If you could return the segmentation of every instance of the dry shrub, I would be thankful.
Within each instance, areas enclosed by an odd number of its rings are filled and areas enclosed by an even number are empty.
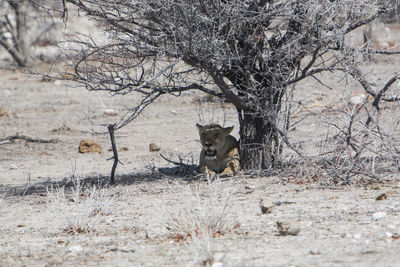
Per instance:
[[[319,144],[319,150],[314,156],[294,157],[285,162],[283,176],[287,177],[291,182],[299,183],[316,182],[327,184],[360,184],[389,181],[394,178],[393,174],[398,173],[400,169],[400,156],[399,152],[400,138],[398,134],[400,117],[397,111],[400,105],[387,103],[380,107],[376,106],[366,98],[362,103],[354,105],[345,104],[339,105],[335,111],[326,116],[325,123],[326,134]]]
[[[104,188],[100,189],[93,185],[85,188],[77,177],[74,181],[74,185],[70,191],[64,187],[53,189],[55,188],[48,188],[48,210],[55,218],[58,223],[58,228],[64,232],[70,234],[90,234],[95,231],[95,226],[101,216],[111,214],[114,203],[112,198],[109,194],[108,190]]]
[[[215,179],[208,178],[206,183],[201,183],[185,186],[177,184],[174,188],[180,196],[183,207],[175,212],[167,210],[168,215],[169,213],[168,228],[172,233],[173,240],[179,242],[183,241],[187,242],[188,249],[193,255],[195,264],[211,264],[213,261],[213,239],[220,237],[231,231],[234,227],[233,215],[230,209],[231,183],[228,181],[223,182],[220,178],[216,177]]]

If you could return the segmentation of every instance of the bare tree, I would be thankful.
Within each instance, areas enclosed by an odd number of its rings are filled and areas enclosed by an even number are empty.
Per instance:
[[[30,46],[27,41],[27,4],[22,1],[6,0],[8,1],[1,1],[0,6],[2,10],[6,10],[2,21],[0,21],[0,43],[9,53],[17,63],[18,65],[22,67],[27,65],[31,54],[30,51]]]
[[[361,47],[352,46],[346,38],[351,32],[385,14],[389,6],[386,1],[366,0],[355,1],[351,0],[256,0],[252,1],[234,0],[138,0],[134,1],[114,0],[67,0],[98,22],[108,32],[108,43],[100,45],[94,39],[82,38],[74,41],[80,45],[75,51],[76,61],[73,77],[91,90],[105,90],[115,94],[139,93],[142,97],[140,103],[132,108],[120,127],[134,119],[149,105],[162,95],[169,94],[179,95],[182,91],[199,90],[218,97],[233,104],[237,110],[240,126],[241,168],[246,169],[267,169],[278,163],[282,148],[282,140],[292,148],[286,137],[289,116],[282,116],[283,110],[290,99],[294,84],[308,78],[320,80],[316,75],[325,72],[340,72],[358,81],[367,93],[375,97],[376,109],[381,100],[396,101],[400,98],[387,96],[385,92],[393,83],[392,79],[382,88],[375,88],[359,70],[360,54],[371,51]]]
[[[32,45],[39,43],[44,35],[48,34],[49,30],[54,27],[56,23],[53,19],[57,12],[56,7],[62,4],[46,0],[0,0],[0,44],[12,57],[19,67],[26,67],[32,64],[35,58],[35,56],[32,50]],[[58,13],[61,14],[60,10]]]

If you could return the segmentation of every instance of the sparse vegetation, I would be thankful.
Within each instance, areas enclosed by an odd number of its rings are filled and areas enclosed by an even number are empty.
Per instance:
[[[178,191],[182,198],[186,206],[179,211],[179,214],[171,214],[171,223],[169,226],[172,231],[176,231],[184,236],[190,237],[205,236],[212,238],[226,233],[227,229],[232,229],[233,223],[230,219],[231,217],[228,210],[231,193],[231,189],[228,181],[223,184],[219,178],[208,178],[206,184],[199,184],[184,186],[176,184]]]
[[[286,87],[278,123],[284,143],[279,165],[266,170],[245,170],[233,177],[205,176],[198,174],[198,158],[201,147],[195,125],[213,122],[235,127],[232,134],[239,138],[238,110],[219,90],[204,69],[194,69],[181,62],[174,64],[162,53],[151,60],[140,62],[129,57],[138,50],[129,50],[130,34],[121,39],[123,46],[100,46],[116,36],[99,33],[99,27],[108,25],[100,20],[90,24],[84,12],[67,3],[69,14],[67,28],[73,23],[82,31],[89,28],[90,35],[80,35],[81,46],[67,56],[85,55],[85,45],[93,41],[105,50],[96,52],[79,66],[95,78],[104,78],[102,86],[126,77],[115,75],[121,73],[144,83],[140,85],[127,83],[126,91],[106,91],[89,92],[73,81],[62,81],[19,72],[11,61],[0,61],[0,85],[0,266],[266,266],[342,266],[363,265],[389,266],[398,261],[400,246],[400,151],[400,106],[399,55],[390,55],[400,48],[400,24],[385,24],[364,44],[362,26],[330,46],[327,53],[319,53],[313,67],[307,69],[312,53],[295,69],[300,71],[295,75],[310,74],[308,78]],[[342,18],[346,14],[351,17],[360,10],[347,9],[341,13],[333,7],[338,3],[358,6],[363,3],[395,3],[395,1],[344,0],[286,1],[209,1],[192,1],[194,7],[203,3],[230,7],[243,14],[250,2],[267,5],[291,3],[309,4],[324,3],[331,8],[326,19]],[[109,175],[112,153],[108,136],[99,134],[105,126],[116,121],[118,127],[131,120],[133,114],[142,114],[114,134],[118,145],[118,160],[122,163],[115,173],[115,183],[110,184]],[[166,6],[152,6],[150,16],[159,8],[160,18],[173,14],[180,25],[184,22],[180,14],[193,9],[183,4],[183,12],[165,13],[170,4],[188,3],[182,0],[118,1],[128,5],[139,3],[148,8],[151,3],[165,3]],[[191,33],[199,34],[202,23],[214,23],[212,17],[200,12],[193,14],[195,24],[189,21],[177,30],[196,29]],[[103,153],[79,153],[79,141],[93,139],[101,146]],[[247,88],[237,91],[234,84],[225,76],[224,80],[241,100],[252,100],[252,91]],[[184,88],[186,82],[200,84],[213,91],[173,91],[179,87]],[[152,39],[169,44],[167,28],[158,29]],[[348,69],[313,73],[314,67],[330,67],[334,62]],[[223,39],[208,39],[207,43],[197,35],[192,38],[207,47],[221,45]],[[340,33],[341,27],[316,30],[315,34]],[[62,60],[52,67],[72,69],[69,61]],[[83,78],[72,72],[63,78],[74,80]],[[150,104],[147,109],[129,110],[132,106]],[[252,44],[260,39],[250,31],[251,38],[246,40]],[[125,17],[125,10],[115,9],[121,19],[134,17]],[[214,50],[206,55],[214,60],[219,52]],[[291,43],[286,47],[295,54],[297,46]],[[250,24],[261,17],[255,15],[247,19]],[[245,82],[260,86],[255,78]],[[177,46],[190,39],[176,39]],[[116,1],[92,1],[110,5]],[[1,50],[0,56],[10,58],[6,51]],[[284,64],[270,71],[285,70]],[[44,0],[34,0],[25,2],[50,3]],[[237,61],[232,61],[232,68],[238,70]],[[140,73],[131,70],[133,61]],[[355,69],[360,68],[360,73],[346,73]],[[265,37],[270,41],[275,31]],[[277,26],[282,36],[287,34]],[[207,94],[216,98],[209,101]],[[129,93],[131,89],[143,91]],[[106,13],[114,17],[117,13]]]
[[[75,178],[73,187],[66,189],[65,187],[57,188],[49,188],[47,193],[48,195],[48,211],[57,217],[60,224],[60,230],[65,233],[70,234],[91,234],[96,230],[95,226],[98,221],[100,216],[108,215],[112,213],[113,199],[107,195],[107,190],[104,188],[99,189],[94,186],[84,188],[79,178]]]
[[[78,48],[64,51],[75,56],[74,71],[66,74],[90,90],[103,90],[113,94],[134,94],[142,98],[132,106],[115,128],[121,128],[139,116],[145,108],[154,103],[159,98],[166,95],[180,96],[183,92],[195,90],[212,95],[232,104],[237,111],[240,140],[241,167],[245,170],[265,170],[281,166],[283,147],[288,148],[301,157],[307,156],[302,149],[293,145],[288,134],[293,128],[291,117],[293,102],[292,96],[297,92],[296,85],[303,81],[315,79],[322,86],[326,86],[325,74],[334,72],[338,80],[354,81],[365,93],[373,98],[371,107],[377,112],[382,101],[397,102],[400,98],[388,92],[399,77],[398,70],[393,70],[383,84],[376,84],[361,69],[366,54],[376,54],[392,55],[400,52],[370,48],[369,43],[359,44],[350,41],[352,33],[378,18],[386,16],[393,7],[391,1],[362,0],[358,1],[343,0],[333,1],[322,0],[314,1],[293,0],[269,1],[191,1],[159,0],[126,2],[121,0],[105,1],[86,0],[82,1],[66,0],[100,24],[110,36],[106,43],[99,45],[97,41],[83,36],[71,41]],[[354,125],[355,113],[351,117],[351,125],[343,132],[346,145],[355,148],[351,129]],[[357,161],[360,153],[350,154],[349,161]],[[368,103],[360,103],[355,112],[364,109]],[[369,122],[364,122],[365,127],[371,126]],[[372,113],[369,121],[374,119]]]
[[[175,184],[172,190],[179,194],[183,204],[179,211],[169,212],[169,220],[167,224],[172,234],[173,240],[177,242],[186,242],[188,249],[194,257],[194,263],[204,265],[213,263],[213,239],[218,238],[231,233],[235,225],[233,218],[232,209],[230,199],[232,195],[232,188],[230,180],[222,182],[218,177],[212,178],[208,177],[205,183],[198,183],[191,185],[183,185]]]

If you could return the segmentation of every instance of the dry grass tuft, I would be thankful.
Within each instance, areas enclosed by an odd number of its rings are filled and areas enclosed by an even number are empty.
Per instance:
[[[76,178],[72,189],[68,191],[63,187],[54,189],[54,188],[48,189],[48,211],[58,218],[58,227],[62,232],[70,234],[90,234],[95,232],[95,226],[101,216],[107,215],[111,214],[114,203],[106,188],[98,189],[95,185],[84,188],[78,178]]]
[[[167,228],[171,230],[173,240],[177,242],[187,242],[188,250],[190,250],[194,256],[194,263],[204,265],[213,264],[213,239],[218,238],[230,232],[235,226],[232,214],[230,211],[230,199],[232,191],[232,187],[230,181],[223,181],[217,177],[214,179],[208,178],[206,182],[193,185],[177,185],[178,193],[184,206],[175,213],[168,212],[170,217]]]

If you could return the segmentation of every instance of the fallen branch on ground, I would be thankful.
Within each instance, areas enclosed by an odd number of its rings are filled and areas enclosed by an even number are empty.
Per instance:
[[[171,169],[169,168],[159,168],[159,172],[166,174],[183,175],[193,175],[197,176],[199,174],[198,169],[198,165],[194,164],[192,159],[192,164],[188,164],[191,162],[185,163],[183,158],[180,156],[178,156],[179,162],[170,159],[166,156],[161,153],[160,154],[160,155],[163,159],[172,164],[176,166],[176,167]]]
[[[174,160],[169,159],[161,153],[160,154],[160,155],[162,158],[168,162],[178,166],[185,167],[190,166],[187,164],[183,163],[181,158],[179,157],[180,162],[172,161]]]
[[[24,140],[28,142],[47,143],[56,143],[60,141],[57,139],[38,139],[23,135],[16,134],[16,135],[9,136],[4,138],[0,138],[0,145],[3,144],[17,140]]]

